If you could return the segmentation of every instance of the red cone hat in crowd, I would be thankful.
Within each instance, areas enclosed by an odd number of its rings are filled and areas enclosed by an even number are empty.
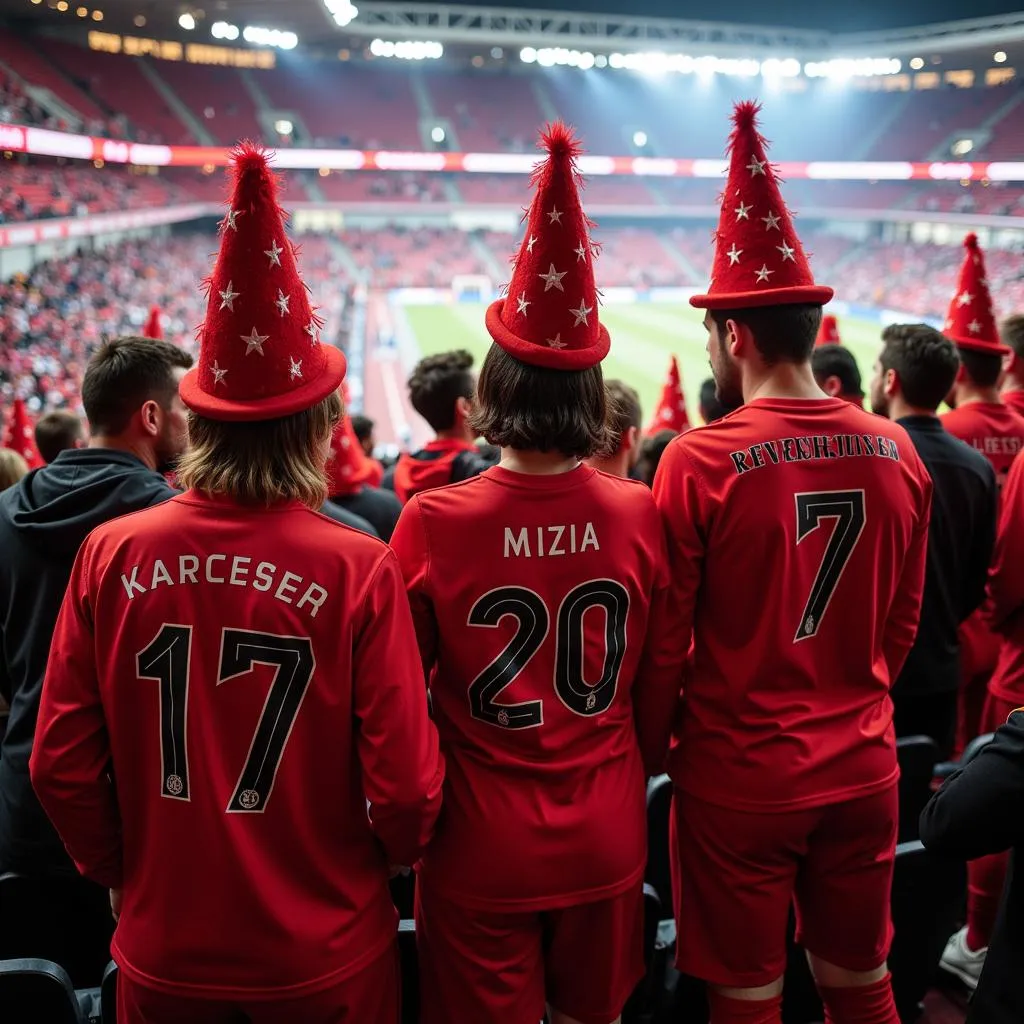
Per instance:
[[[36,446],[33,427],[23,399],[14,400],[6,430],[4,434],[2,447],[16,451],[26,462],[30,470],[43,466],[44,462]]]
[[[832,315],[824,315],[822,320],[816,340],[815,345],[820,346],[831,344],[841,344],[841,340],[836,317]]]
[[[163,338],[163,333],[161,321],[161,316],[159,306],[152,306],[145,326],[143,332],[143,336],[149,338],[158,340]]]
[[[197,366],[186,374],[179,389],[184,403],[195,412],[213,420],[248,421],[282,418],[311,407],[338,389],[346,369],[345,358],[337,348],[320,343],[321,322],[311,307],[305,286],[299,275],[294,251],[285,233],[283,212],[278,204],[278,180],[269,168],[266,151],[256,144],[244,141],[232,154],[233,195],[222,228],[220,250],[209,286],[208,312],[199,332],[200,350]]]
[[[580,177],[575,161],[582,150],[571,129],[562,123],[549,124],[541,134],[541,144],[548,158],[536,168],[530,183],[537,188],[526,218],[526,233],[517,256],[506,298],[496,300],[487,310],[486,325],[492,339],[513,357],[532,365],[567,371],[583,370],[599,363],[609,351],[610,339],[606,328],[599,323],[593,264],[595,246],[588,235],[592,225],[583,212],[579,195]]]
[[[950,304],[943,332],[954,343],[963,348],[984,353],[1002,355],[1011,351],[1000,343],[986,276],[984,256],[978,244],[977,236],[972,232],[964,238],[965,256],[959,275],[956,293]]]
[[[338,423],[332,435],[330,453],[327,464],[327,473],[329,481],[329,492],[332,497],[357,493],[365,485],[375,486],[374,481],[377,475],[376,467],[372,460],[366,456],[352,426],[350,416],[346,413]]]
[[[690,301],[694,307],[710,309],[735,309],[790,304],[824,304],[833,297],[833,289],[815,283],[790,215],[781,195],[776,175],[766,156],[765,141],[757,129],[758,103],[746,101],[735,105],[733,117],[734,127],[729,144],[730,163],[726,187],[721,198],[721,208],[713,266],[713,275],[707,294],[691,296]]]
[[[677,360],[673,354],[667,378],[664,384],[658,406],[646,433],[653,434],[666,429],[680,433],[689,428],[690,424],[688,417]]]

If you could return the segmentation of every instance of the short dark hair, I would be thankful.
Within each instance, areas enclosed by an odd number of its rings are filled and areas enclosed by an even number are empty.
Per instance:
[[[631,427],[641,429],[642,411],[637,391],[620,380],[612,379],[605,381],[607,397],[607,415],[608,427],[614,443],[620,443],[622,438]]]
[[[834,376],[839,379],[843,395],[860,397],[864,395],[860,370],[852,352],[841,344],[835,343],[827,343],[813,349],[811,355],[812,372],[819,386],[830,377]]]
[[[821,305],[797,304],[774,305],[734,310],[710,310],[710,314],[720,332],[724,332],[726,322],[731,319],[748,327],[754,336],[755,346],[766,364],[770,366],[780,363],[801,363],[807,361],[813,349],[822,318],[822,309]]]
[[[906,402],[915,407],[934,411],[947,396],[954,382],[960,362],[956,346],[937,330],[923,323],[889,325],[882,331],[883,347],[879,360],[882,371],[892,370],[897,374]]]
[[[1013,314],[1003,320],[1000,326],[1000,334],[1002,343],[1008,346],[1019,357],[1024,358],[1024,314]]]
[[[716,383],[714,378],[707,378],[701,383],[699,398],[700,415],[706,424],[714,422],[726,415],[731,411],[721,400],[718,396]]]
[[[526,451],[558,451],[569,457],[584,458],[614,450],[615,444],[607,425],[607,398],[600,365],[577,371],[565,371],[529,365],[512,356],[493,343],[483,363],[477,388],[477,405],[471,419],[472,426],[492,445]]]
[[[169,405],[178,389],[173,374],[175,368],[191,369],[193,361],[190,355],[170,342],[135,336],[128,336],[107,341],[94,354],[87,365],[82,384],[82,400],[91,431],[95,434],[117,435],[125,430],[133,414],[147,401],[154,400],[164,407]]]
[[[646,438],[643,443],[641,453],[640,468],[643,479],[648,486],[652,486],[662,457],[669,444],[680,435],[671,429],[664,429]]]
[[[36,446],[43,460],[49,465],[61,451],[74,448],[78,441],[84,439],[85,433],[82,423],[78,416],[67,410],[59,410],[48,413],[39,419],[35,427],[35,436]]]
[[[957,346],[961,363],[967,375],[977,387],[986,388],[994,387],[998,383],[1002,370],[1002,357],[999,353],[993,354],[985,353]]]
[[[375,425],[375,421],[364,414],[357,414],[350,415],[350,421],[356,437],[361,443],[369,439],[373,432]]]
[[[472,399],[474,392],[474,383],[471,371],[473,356],[466,350],[456,350],[426,357],[416,365],[408,381],[410,400],[413,407],[435,431],[450,429],[455,425],[455,404],[458,398]]]

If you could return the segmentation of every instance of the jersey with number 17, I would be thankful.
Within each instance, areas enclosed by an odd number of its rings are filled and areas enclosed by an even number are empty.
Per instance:
[[[550,476],[522,474],[495,466],[474,479],[419,494],[405,508],[392,541],[406,580],[446,763],[444,807],[437,832],[422,861],[420,879],[463,905],[500,911],[552,909],[617,895],[639,882],[645,864],[645,771],[662,771],[689,641],[671,629],[664,538],[650,491],[637,482],[615,478],[582,465],[569,472]]]
[[[666,526],[679,629],[692,630],[695,642],[668,768],[676,785],[699,799],[740,810],[795,810],[865,796],[893,784],[898,776],[890,691],[916,636],[925,569],[932,482],[904,428],[838,400],[763,399],[753,401],[714,424],[683,434],[666,449],[654,484],[655,497]]]

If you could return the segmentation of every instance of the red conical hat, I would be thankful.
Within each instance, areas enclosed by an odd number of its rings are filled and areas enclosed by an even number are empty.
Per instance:
[[[815,343],[816,347],[828,344],[841,344],[841,340],[836,317],[832,315],[825,315],[823,317]]]
[[[537,190],[527,215],[527,230],[516,260],[506,298],[497,300],[487,309],[486,326],[493,340],[509,354],[528,364],[568,371],[586,369],[599,363],[609,351],[610,339],[606,328],[598,322],[598,301],[593,272],[594,245],[589,236],[590,223],[582,210],[578,189],[580,178],[574,160],[582,150],[571,129],[560,123],[548,125],[540,137],[548,156],[531,178]]]
[[[330,452],[326,466],[329,482],[329,495],[334,496],[357,493],[364,485],[376,486],[373,481],[376,476],[376,464],[366,456],[352,426],[350,417],[346,413],[338,423],[332,436]]]
[[[774,170],[767,160],[764,140],[757,130],[758,104],[752,101],[737,103],[733,116],[735,127],[729,142],[730,166],[720,214],[711,282],[707,294],[691,296],[690,301],[694,307],[712,309],[737,309],[786,304],[824,304],[833,297],[833,289],[816,284],[788,210],[782,198]]]
[[[24,400],[19,398],[14,401],[4,437],[2,447],[16,451],[26,462],[30,470],[43,466],[44,462],[37,449],[34,436],[34,432]]]
[[[667,429],[680,433],[690,427],[677,359],[673,354],[667,379],[664,384],[658,406],[647,430],[648,435]]]
[[[1004,355],[1011,350],[1000,343],[985,271],[984,256],[978,244],[977,236],[972,232],[964,238],[965,255],[959,274],[956,292],[950,304],[943,332],[949,339],[962,348],[990,354]]]
[[[228,214],[222,224],[221,248],[211,280],[206,318],[200,330],[200,351],[197,365],[185,375],[179,391],[188,408],[211,419],[237,421],[269,420],[295,414],[320,402],[339,387],[345,373],[346,362],[340,350],[319,341],[321,323],[310,306],[306,288],[299,275],[294,250],[284,231],[283,213],[277,202],[278,180],[268,167],[267,153],[257,144],[244,142],[232,153],[233,193]]]
[[[163,332],[161,323],[160,308],[154,304],[151,308],[147,321],[143,330],[143,336],[149,338],[158,340],[163,338]]]

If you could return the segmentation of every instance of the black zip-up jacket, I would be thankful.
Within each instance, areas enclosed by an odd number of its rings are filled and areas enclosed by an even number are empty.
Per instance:
[[[1021,873],[1024,849],[1024,711],[1016,711],[995,737],[967,766],[952,775],[924,809],[920,821],[920,837],[926,848],[936,855],[969,860],[1010,850],[1014,851],[1005,894],[986,959],[985,967],[968,1012],[967,1024],[1020,1024],[1024,1019],[1024,987],[1021,983],[1021,972],[1024,961],[1024,877]]]
[[[29,779],[29,763],[50,642],[76,555],[87,534],[105,521],[161,503],[177,494],[160,475],[131,454],[110,449],[89,448],[62,451],[50,465],[31,473],[0,495],[0,692],[10,705],[10,716],[0,752],[0,872],[14,871],[35,875],[76,874],[74,867],[36,798]]]
[[[982,603],[995,541],[998,495],[994,470],[986,457],[950,434],[936,416],[907,416],[896,421],[906,429],[933,481],[933,490],[925,582],[917,637],[892,692],[895,701],[901,693],[917,695],[955,690],[960,685],[958,628]]]

